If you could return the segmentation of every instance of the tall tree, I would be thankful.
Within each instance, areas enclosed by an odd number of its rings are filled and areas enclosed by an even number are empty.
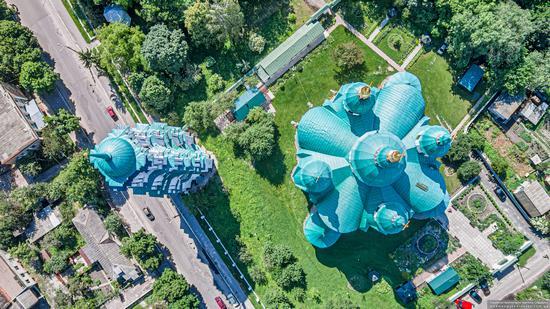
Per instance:
[[[0,20],[9,20],[13,19],[14,15],[14,14],[13,10],[9,7],[5,1],[0,1]]]
[[[178,29],[170,31],[167,26],[161,24],[153,26],[145,37],[141,51],[146,62],[151,69],[155,71],[165,71],[171,73],[178,73],[185,65],[187,57],[188,46],[182,31]]]
[[[98,48],[101,66],[105,69],[111,68],[113,64],[117,67],[124,71],[137,71],[142,65],[143,60],[141,53],[141,48],[144,38],[144,34],[136,27],[130,27],[121,23],[113,23],[99,29],[98,34],[98,38],[101,42],[101,44]]]
[[[526,88],[531,90],[540,89],[544,91],[550,96],[550,52],[548,51],[543,52],[533,51],[528,54],[519,65],[507,73],[504,79],[504,85],[507,91],[513,94],[521,92]]]
[[[136,2],[142,7],[136,12],[145,21],[150,25],[162,23],[175,28],[181,26],[184,20],[184,11],[194,0],[137,0]]]
[[[153,75],[146,78],[140,90],[139,95],[146,109],[150,112],[158,114],[168,111],[171,103],[171,91],[165,84],[165,83],[156,76]]]
[[[18,79],[21,68],[25,62],[36,62],[40,60],[41,52],[37,41],[32,32],[27,28],[14,21],[2,20],[0,24],[0,79],[9,82]]]
[[[191,40],[193,44],[207,47],[210,47],[216,44],[214,36],[208,29],[206,25],[209,21],[208,13],[210,9],[209,3],[204,1],[197,1],[185,11],[185,26],[191,36]]]
[[[65,135],[75,131],[80,128],[80,123],[79,125],[80,118],[72,114],[65,109],[60,109],[57,113],[49,116],[45,117],[45,122],[48,127],[56,134],[61,135]]]
[[[121,248],[121,252],[128,257],[134,257],[142,267],[148,270],[155,270],[160,266],[162,259],[162,255],[156,248],[157,241],[155,236],[147,233],[141,228],[138,232],[134,233],[129,237],[123,239]]]

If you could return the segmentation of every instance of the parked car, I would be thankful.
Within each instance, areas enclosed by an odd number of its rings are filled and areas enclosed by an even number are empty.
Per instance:
[[[473,304],[472,303],[465,300],[460,299],[456,299],[455,302],[457,308],[460,309],[471,309],[473,308]]]
[[[108,106],[106,110],[109,116],[115,121],[119,120],[118,119],[118,117],[115,112],[112,106]]]
[[[482,279],[479,284],[479,285],[483,292],[485,296],[489,295],[490,293],[489,285],[487,280],[486,279]]]
[[[215,300],[219,308],[220,309],[227,309],[227,308],[220,296],[216,297],[215,296]]]
[[[480,295],[477,293],[477,289],[474,287],[473,289],[469,291],[469,294],[472,299],[478,303],[481,303],[482,299]]]
[[[437,51],[438,54],[441,55],[445,52],[448,46],[446,43],[445,43],[441,45]]]
[[[155,216],[152,213],[148,207],[144,207],[146,208],[143,208],[143,211],[148,219],[151,221],[154,221],[155,220]]]
[[[235,298],[233,294],[228,294],[227,299],[230,305],[231,305],[235,308],[239,308],[240,306],[240,305],[236,299]]]
[[[506,199],[506,195],[503,190],[499,187],[495,187],[494,191],[495,193],[502,202],[504,202]]]

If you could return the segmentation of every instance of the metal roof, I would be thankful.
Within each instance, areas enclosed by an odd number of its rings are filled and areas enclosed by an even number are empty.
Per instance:
[[[456,271],[452,267],[446,268],[446,270],[439,274],[434,278],[429,281],[428,280],[428,284],[435,294],[439,295],[445,292],[455,285],[458,281],[459,283],[460,277]]]
[[[259,62],[257,67],[258,69],[257,73],[261,79],[265,82],[272,76],[282,69],[288,64],[302,51],[310,44],[316,40],[319,36],[323,35],[324,29],[322,25],[318,22],[314,22],[306,24],[301,27],[293,34],[263,59]]]
[[[324,223],[315,225],[316,230],[326,229],[339,233],[348,233],[360,229],[364,231],[371,227],[383,234],[394,234],[403,230],[411,218],[427,218],[443,212],[449,203],[449,198],[443,178],[439,171],[439,163],[436,158],[444,155],[450,147],[449,131],[441,127],[428,125],[429,118],[423,116],[424,108],[420,83],[414,75],[399,73],[389,78],[384,87],[380,90],[362,83],[354,83],[342,86],[336,95],[321,106],[312,108],[304,114],[297,127],[296,140],[298,164],[293,171],[292,178],[297,186],[308,194],[309,199],[316,207],[315,215]],[[317,246],[318,242],[314,237],[312,243]],[[416,142],[420,140],[420,148]]]
[[[484,70],[479,66],[475,64],[472,64],[459,81],[459,84],[466,89],[471,92],[473,91],[476,86],[482,78],[484,73]]]
[[[112,4],[105,7],[104,12],[103,14],[107,22],[111,23],[115,23],[116,22],[125,24],[129,26],[131,22],[131,18],[123,7],[119,5]]]
[[[233,113],[238,121],[245,120],[250,110],[256,107],[260,106],[266,102],[266,99],[264,95],[258,88],[254,87],[245,91],[242,95],[237,98],[234,103],[235,107]]]

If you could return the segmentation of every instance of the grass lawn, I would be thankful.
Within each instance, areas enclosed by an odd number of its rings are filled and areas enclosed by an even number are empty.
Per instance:
[[[453,193],[457,191],[458,189],[462,187],[462,185],[460,181],[456,172],[456,171],[452,174],[450,175],[446,175],[445,172],[446,165],[442,164],[439,170],[442,175],[443,175],[447,190],[450,196],[452,197]]]
[[[525,301],[529,300],[530,301],[550,300],[550,291],[548,287],[544,287],[543,280],[544,276],[548,276],[548,272],[546,272],[545,275],[540,278],[534,283],[529,287],[516,294],[515,297],[516,300]]]
[[[417,45],[418,41],[416,37],[404,27],[397,25],[392,25],[390,22],[376,37],[374,42],[381,50],[398,63],[402,63],[407,56],[414,48]]]
[[[429,52],[420,56],[414,64],[407,70],[416,75],[421,81],[423,90],[423,94],[426,101],[426,115],[430,117],[432,124],[440,124],[437,115],[443,124],[448,123],[452,128],[456,127],[467,113],[470,108],[475,102],[474,96],[463,89],[458,87],[454,79],[447,61],[442,57],[433,52]],[[478,85],[475,90],[480,93],[484,92],[483,85]]]
[[[524,267],[529,259],[536,254],[536,250],[534,247],[530,247],[527,251],[523,252],[518,258],[518,264],[520,267]]]
[[[338,28],[327,41],[298,66],[302,68],[286,75],[272,90],[276,97],[273,103],[277,111],[275,119],[279,135],[278,147],[273,157],[267,162],[256,162],[256,169],[246,160],[236,157],[231,146],[220,137],[203,137],[203,145],[215,154],[219,162],[219,174],[226,190],[222,192],[220,182],[211,181],[206,190],[192,197],[185,197],[189,205],[194,200],[208,200],[207,217],[233,257],[238,257],[240,247],[245,247],[252,257],[252,262],[239,265],[245,273],[254,265],[262,268],[262,249],[267,242],[289,245],[306,275],[308,294],[302,304],[291,297],[298,307],[312,307],[319,306],[309,294],[314,291],[326,300],[337,294],[348,293],[354,302],[382,308],[400,308],[392,291],[380,288],[371,289],[366,276],[369,268],[376,268],[391,286],[396,286],[404,281],[401,273],[387,256],[423,226],[424,222],[415,221],[401,234],[390,236],[383,236],[374,231],[353,233],[345,236],[331,248],[324,250],[317,250],[308,243],[303,236],[302,225],[308,211],[306,196],[291,182],[290,173],[296,163],[294,143],[295,130],[290,123],[291,119],[298,121],[307,110],[307,101],[318,105],[331,95],[330,89],[337,90],[341,83],[352,80],[362,80],[368,83],[378,84],[388,75],[386,63],[364,45],[357,42],[364,49],[366,60],[365,69],[344,75],[337,72],[331,57],[332,47],[342,42],[358,40],[343,28]],[[268,276],[268,283],[254,286],[261,298],[276,285]]]

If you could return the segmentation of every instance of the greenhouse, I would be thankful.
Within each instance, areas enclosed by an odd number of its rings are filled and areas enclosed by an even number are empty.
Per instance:
[[[135,194],[148,194],[152,196],[160,196],[179,193],[188,193],[196,187],[206,183],[213,169],[213,159],[201,148],[196,144],[194,138],[187,132],[178,127],[173,127],[163,123],[155,123],[151,124],[137,124],[135,128],[122,126],[115,129],[91,151],[89,155],[91,163],[105,178],[106,183],[117,192],[131,188]]]
[[[405,229],[411,219],[427,219],[443,213],[449,204],[449,198],[443,178],[439,171],[440,164],[436,159],[446,154],[451,145],[451,135],[444,127],[428,125],[429,118],[424,115],[425,106],[418,78],[406,71],[390,76],[381,89],[360,82],[343,85],[335,96],[319,107],[312,108],[304,114],[297,127],[296,140],[298,163],[291,175],[296,186],[307,193],[314,206],[304,224],[305,238],[316,247],[325,248],[335,243],[342,234],[360,230],[365,231],[371,228],[385,235],[398,233]]]

